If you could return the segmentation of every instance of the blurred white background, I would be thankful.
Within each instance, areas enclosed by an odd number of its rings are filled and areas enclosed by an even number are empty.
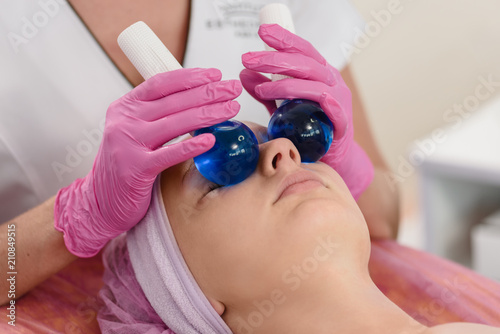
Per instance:
[[[377,22],[375,13],[397,7],[397,14],[391,14],[390,21],[378,31],[374,29],[367,45],[359,44],[358,53],[353,56],[351,67],[356,78],[376,137],[386,159],[393,171],[398,171],[402,158],[406,159],[415,140],[424,137],[437,128],[445,128],[451,124],[446,119],[446,112],[456,104],[462,104],[467,97],[475,94],[476,87],[480,84],[479,77],[486,78],[491,76],[496,82],[500,82],[500,21],[497,16],[500,11],[500,1],[496,0],[400,0],[352,0],[366,21],[376,27]],[[423,237],[421,233],[422,218],[418,201],[418,176],[414,174],[400,183],[402,198],[402,228],[399,241],[419,248],[423,248]],[[496,98],[500,93],[500,88],[491,95]],[[488,102],[485,98],[477,109]]]

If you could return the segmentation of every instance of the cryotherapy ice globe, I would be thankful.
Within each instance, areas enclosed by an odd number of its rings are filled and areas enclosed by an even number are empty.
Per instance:
[[[301,161],[305,163],[316,162],[324,156],[330,147],[333,138],[334,128],[332,123],[321,108],[319,104],[313,101],[302,99],[284,101],[280,107],[273,113],[268,126],[268,134],[269,140],[280,138],[286,138],[292,141],[298,150],[301,157]]]
[[[194,136],[205,133],[210,133],[214,135],[216,139],[215,145],[208,151],[194,158],[194,162],[199,172],[207,179],[216,184],[225,186],[237,184],[245,179],[253,173],[257,166],[259,155],[259,151],[258,142],[253,132],[244,124],[238,121],[226,121],[209,127],[203,128],[195,131]]]

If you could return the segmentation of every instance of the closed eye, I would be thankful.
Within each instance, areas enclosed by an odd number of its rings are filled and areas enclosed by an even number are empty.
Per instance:
[[[219,185],[214,183],[210,183],[208,187],[209,189],[209,191],[207,193],[215,190],[219,188],[223,187],[223,185]]]
[[[207,195],[209,193],[219,188],[223,187],[223,185],[221,185],[211,182],[201,175],[197,169],[193,161],[192,161],[190,165],[187,169],[187,170],[183,176],[183,181],[184,183],[184,179],[188,179],[194,177],[196,181],[195,181],[197,185],[201,188],[203,197]]]

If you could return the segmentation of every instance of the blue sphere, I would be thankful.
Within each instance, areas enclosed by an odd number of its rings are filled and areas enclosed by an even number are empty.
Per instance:
[[[218,185],[234,185],[244,180],[253,173],[257,166],[259,155],[259,151],[258,142],[253,132],[243,123],[236,121],[226,121],[209,127],[203,128],[195,131],[194,136],[205,133],[210,133],[214,135],[216,139],[215,145],[208,151],[194,158],[195,164],[198,170],[205,178]]]
[[[268,125],[268,134],[269,140],[280,138],[287,138],[295,145],[301,157],[301,162],[306,163],[316,162],[325,155],[332,143],[334,128],[332,123],[321,108],[319,104],[313,101],[302,99],[286,100],[273,114]]]

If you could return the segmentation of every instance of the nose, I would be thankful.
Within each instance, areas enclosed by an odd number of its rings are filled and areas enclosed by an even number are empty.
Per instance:
[[[260,145],[260,154],[258,168],[263,175],[268,176],[272,176],[279,170],[283,168],[288,168],[293,169],[301,164],[301,160],[300,155],[297,149],[289,139],[283,138],[278,138]]]

